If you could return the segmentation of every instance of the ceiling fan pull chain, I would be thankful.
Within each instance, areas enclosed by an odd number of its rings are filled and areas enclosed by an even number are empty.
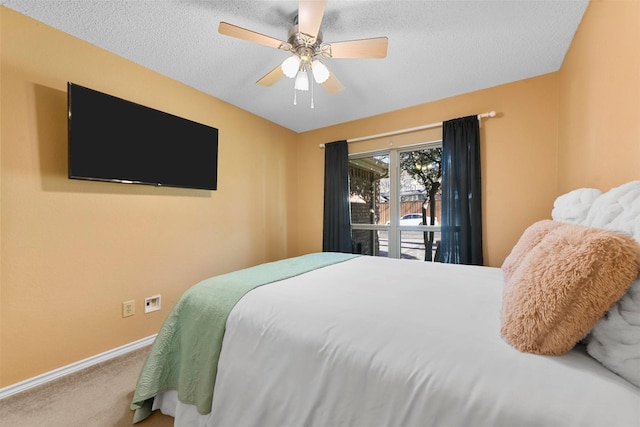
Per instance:
[[[297,91],[294,86],[294,99],[293,104],[296,105],[297,105]]]
[[[314,109],[314,82],[311,78],[310,80],[311,90],[311,109]]]

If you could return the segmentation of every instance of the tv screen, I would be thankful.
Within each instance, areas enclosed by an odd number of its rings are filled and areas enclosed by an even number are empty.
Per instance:
[[[68,87],[68,118],[69,178],[123,183],[213,190],[217,190],[218,129],[182,118],[69,82]]]

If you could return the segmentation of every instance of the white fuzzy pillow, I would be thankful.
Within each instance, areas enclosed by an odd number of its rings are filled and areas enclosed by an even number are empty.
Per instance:
[[[593,327],[586,339],[588,353],[606,367],[640,388],[640,276],[631,285],[627,291]],[[556,201],[552,214],[554,220],[597,227],[626,234],[634,237],[640,243],[640,181],[632,181],[603,193],[593,189],[578,189],[559,197]]]
[[[587,339],[587,350],[590,355],[609,369],[636,386],[640,388],[640,279],[636,279],[631,286],[618,302],[600,319],[592,329]]]
[[[590,209],[594,202],[603,193],[599,190],[590,188],[582,188],[570,192],[560,196],[555,200],[552,215],[553,220],[575,224],[584,224]]]

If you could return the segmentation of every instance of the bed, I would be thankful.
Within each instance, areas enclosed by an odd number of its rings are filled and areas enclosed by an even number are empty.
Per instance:
[[[330,253],[311,254],[258,266],[203,281],[187,291],[167,318],[142,369],[131,406],[136,423],[157,409],[175,418],[175,426],[536,426],[640,426],[640,245],[640,180],[603,192],[584,188],[559,197],[554,206],[553,220],[529,227],[501,268],[453,265]],[[555,230],[531,235],[550,224],[578,228],[579,233],[605,230],[627,246],[608,250],[595,262],[599,268],[610,260],[616,271],[629,270],[615,291],[590,303],[590,307],[609,297],[604,310],[580,335],[568,350],[552,356],[545,348],[522,347],[518,339],[529,334],[532,327],[512,339],[505,327],[507,314],[515,311],[504,302],[513,299],[515,277],[528,277],[522,266],[532,262],[529,254],[544,253],[546,262],[559,257],[543,245],[549,235],[560,236]],[[602,234],[592,238],[581,235],[579,245],[591,240],[602,246]],[[568,308],[582,306],[573,299]]]

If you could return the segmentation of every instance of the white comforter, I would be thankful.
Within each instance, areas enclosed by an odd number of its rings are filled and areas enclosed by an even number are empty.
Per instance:
[[[211,414],[201,417],[193,407],[179,403],[171,391],[155,399],[155,407],[176,417],[175,427],[253,426],[367,426],[515,426],[605,426],[640,427],[640,390],[605,368],[578,347],[564,356],[543,356],[521,353],[502,340],[499,333],[502,280],[500,269],[366,257],[361,257],[252,290],[236,306],[229,317],[221,354]]]

